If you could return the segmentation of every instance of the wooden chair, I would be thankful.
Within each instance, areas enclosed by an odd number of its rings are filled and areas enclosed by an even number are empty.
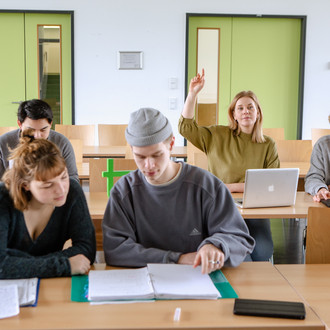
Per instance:
[[[200,167],[207,170],[208,169],[208,165],[207,156],[205,153],[193,145],[191,142],[187,141],[187,163],[191,164],[192,165]]]
[[[78,139],[82,140],[83,144],[83,146],[94,145],[95,145],[95,125],[64,125],[56,124],[55,127],[55,131],[59,132],[65,136],[69,139]]]
[[[122,176],[133,170],[137,169],[137,165],[133,159],[129,159],[119,158],[109,159],[114,167],[109,170],[108,167],[108,159],[104,158],[100,158],[98,159],[90,159],[89,166],[90,171],[89,190],[91,192],[105,192],[109,193],[112,187],[118,180]],[[103,172],[108,172],[108,177],[102,175]],[[108,186],[108,179],[111,182]]]
[[[330,227],[330,208],[309,207],[308,212],[307,229],[306,236],[306,251],[305,260],[306,264],[313,264],[330,263],[330,241],[329,237]]]
[[[276,140],[277,149],[280,161],[281,162],[302,163],[309,164],[312,151],[312,144],[311,140]],[[298,183],[297,191],[304,191],[304,179],[300,176]]]
[[[187,139],[187,163],[194,165],[194,160],[195,154],[201,153],[199,154],[204,154],[203,151],[202,151],[196,147],[189,141]]]
[[[127,126],[127,124],[119,125],[113,124],[115,125],[109,124],[98,124],[98,137],[99,145],[102,146],[123,146],[127,144],[127,142],[125,136],[125,130]]]
[[[313,128],[311,129],[312,145],[314,146],[318,139],[323,136],[328,135],[330,135],[330,129]]]
[[[132,149],[130,145],[126,144],[125,157],[125,159],[132,159],[134,158],[133,155]]]
[[[18,129],[18,126],[9,126],[7,127],[0,127],[0,135],[4,134],[10,131]]]
[[[83,161],[83,144],[82,140],[78,139],[69,139],[70,142],[73,148],[75,154],[76,164],[81,164]]]
[[[263,128],[263,134],[268,136],[272,138],[276,141],[281,140],[285,140],[285,134],[283,126],[278,128]]]
[[[279,158],[281,162],[309,162],[311,157],[312,149],[312,140],[280,140],[276,142]]]
[[[199,153],[193,153],[193,165],[199,167],[203,169],[208,170],[208,161],[207,156],[206,154],[202,152],[197,152]]]

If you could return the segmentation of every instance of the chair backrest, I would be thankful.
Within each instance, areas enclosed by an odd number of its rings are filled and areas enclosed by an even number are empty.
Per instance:
[[[330,263],[330,241],[329,237],[330,227],[330,208],[310,207],[308,210],[307,231],[306,236],[306,264],[311,264]]]
[[[59,132],[65,136],[69,139],[78,139],[82,140],[83,146],[94,145],[95,145],[95,125],[64,125],[56,124],[55,127],[55,131]]]
[[[275,140],[276,141],[281,140],[285,140],[285,134],[283,126],[278,128],[263,128],[263,134],[269,136]]]
[[[130,145],[128,144],[126,144],[125,155],[125,159],[132,159],[134,158],[133,155],[132,149]]]
[[[312,144],[311,140],[280,140],[276,141],[279,158],[281,162],[309,162],[311,157],[312,149]]]
[[[207,170],[208,168],[208,164],[207,155],[202,151],[193,145],[191,142],[187,141],[187,163]]]
[[[10,131],[18,129],[18,126],[9,126],[7,127],[0,127],[0,135],[4,134]]]
[[[130,171],[137,169],[137,165],[133,159],[129,159],[119,158],[109,159],[110,163],[110,168],[108,168],[108,158],[103,158],[95,159],[91,158],[89,161],[89,169],[90,173],[89,186],[89,192],[109,192],[113,185],[117,182],[120,177],[126,174]],[[102,172],[107,172],[107,176],[102,176]],[[108,179],[110,183],[108,186]]]
[[[313,147],[314,145],[320,137],[327,135],[330,135],[330,129],[313,128],[311,130],[312,143]]]
[[[78,164],[83,162],[83,144],[82,140],[78,139],[69,139],[72,146],[74,150],[76,162]]]
[[[203,151],[202,151],[196,147],[189,141],[187,141],[187,163],[194,165],[194,162],[195,154],[201,153],[199,154],[204,154]]]
[[[127,126],[127,124],[120,125],[118,124],[98,124],[98,137],[99,145],[102,146],[123,146],[127,144],[127,142],[125,136],[125,130]]]
[[[193,153],[193,165],[199,167],[203,169],[208,170],[208,162],[207,155],[204,153],[199,152],[197,153]]]

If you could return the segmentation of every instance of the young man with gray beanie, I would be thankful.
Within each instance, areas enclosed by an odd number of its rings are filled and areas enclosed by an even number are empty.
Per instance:
[[[238,266],[252,250],[255,242],[249,234],[247,227],[232,199],[231,194],[223,183],[209,172],[185,163],[171,160],[170,155],[175,140],[169,120],[157,110],[149,108],[143,108],[132,113],[126,132],[126,138],[131,147],[138,169],[121,178],[112,189],[103,220],[103,245],[107,264],[115,266],[141,267],[149,263],[167,263],[190,264],[195,267],[201,264],[203,273],[208,273],[225,266]]]

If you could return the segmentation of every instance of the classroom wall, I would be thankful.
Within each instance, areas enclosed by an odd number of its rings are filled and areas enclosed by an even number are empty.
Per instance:
[[[309,140],[311,127],[329,128],[330,105],[327,97],[330,85],[330,44],[326,39],[330,31],[330,22],[328,15],[330,8],[330,0],[275,0],[271,1],[259,0],[201,0],[92,0],[0,0],[0,9],[53,10],[73,10],[75,23],[75,76],[76,124],[99,123],[127,123],[130,112],[144,106],[154,107],[162,111],[171,120],[177,139],[177,145],[183,145],[183,140],[177,132],[177,123],[184,101],[185,37],[185,13],[257,14],[273,15],[307,15],[306,54],[303,129],[303,138]],[[144,51],[144,70],[117,70],[117,51]],[[169,110],[169,97],[177,98],[177,110]],[[169,89],[169,79],[173,77],[178,79],[178,89]],[[274,102],[276,102],[276,91],[274,91]]]

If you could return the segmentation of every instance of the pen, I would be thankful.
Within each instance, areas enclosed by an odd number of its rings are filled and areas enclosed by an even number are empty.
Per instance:
[[[174,314],[173,321],[177,322],[180,321],[181,312],[181,308],[179,307],[178,306],[175,310]]]

